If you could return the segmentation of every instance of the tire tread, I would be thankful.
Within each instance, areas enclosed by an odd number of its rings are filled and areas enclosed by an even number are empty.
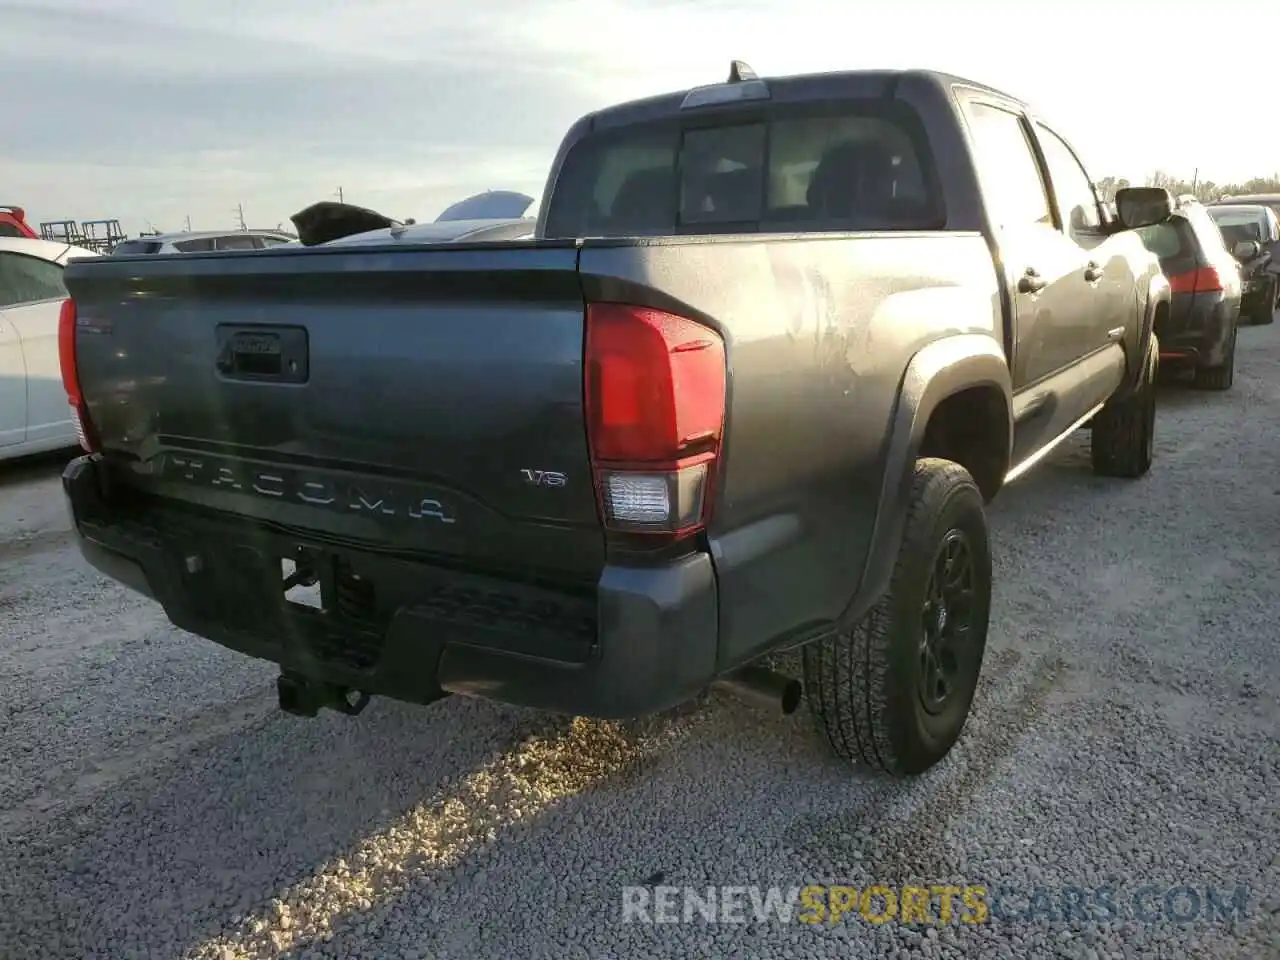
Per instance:
[[[893,611],[905,577],[912,576],[921,540],[931,536],[937,514],[953,496],[971,496],[981,510],[982,498],[975,482],[961,464],[929,457],[916,462],[912,477],[903,539],[887,591],[860,622],[845,633],[834,633],[803,648],[804,685],[812,716],[836,755],[895,776],[919,772],[918,766],[905,756],[893,734],[889,706],[889,673],[893,641]]]

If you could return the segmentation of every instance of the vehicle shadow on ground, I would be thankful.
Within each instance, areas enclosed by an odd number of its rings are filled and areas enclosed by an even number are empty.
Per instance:
[[[384,831],[414,807],[439,805],[457,797],[457,784],[503,757],[526,739],[560,737],[571,721],[485,702],[456,699],[424,708],[381,701],[356,720],[328,714],[310,721],[273,713],[247,728],[207,740],[180,760],[145,772],[98,801],[93,819],[74,814],[61,818],[60,841],[48,846],[18,837],[8,848],[8,881],[15,884],[17,940],[5,948],[29,947],[25,955],[40,955],[52,930],[61,932],[65,952],[85,956],[109,944],[123,956],[183,941],[202,942],[216,935],[235,915],[251,913],[280,890],[354,848],[362,837]],[[100,905],[98,913],[83,915],[84,904]],[[139,931],[149,932],[145,943],[130,942]]]
[[[186,874],[166,875],[163,864],[198,850],[151,851],[140,859],[161,869],[130,878],[166,901],[155,922],[176,908],[199,911],[189,956],[264,955],[299,959],[320,941],[330,956],[366,955],[374,943],[380,956],[507,955],[520,931],[548,944],[617,943],[624,887],[665,884],[703,888],[712,883],[783,885],[808,883],[814,862],[839,865],[842,883],[870,882],[906,870],[934,878],[954,871],[935,828],[944,818],[938,796],[952,812],[988,781],[1038,716],[1054,683],[1056,666],[1008,651],[991,656],[968,732],[946,763],[913,782],[895,782],[832,758],[803,713],[789,719],[717,694],[648,720],[623,723],[543,718],[486,704],[450,703],[437,706],[431,720],[394,706],[355,739],[384,756],[373,785],[359,767],[309,771],[313,761],[290,744],[237,773],[248,780],[280,778],[282,791],[269,797],[234,799],[218,786],[231,771],[216,765],[177,790],[163,789],[128,818],[153,837],[209,836],[206,813],[228,840],[227,863],[209,864],[210,881],[236,901],[218,910]],[[452,736],[462,728],[496,745],[494,751],[432,754],[428,763],[412,764],[412,750],[425,734]],[[346,810],[397,809],[358,830],[315,832],[316,813],[340,800]],[[263,862],[283,841],[266,826],[288,824],[302,839],[291,852],[306,855],[307,866],[273,869]],[[419,917],[411,944],[399,939],[404,916]],[[234,815],[197,799],[210,789]],[[212,758],[234,748],[222,742],[205,751]],[[347,751],[347,737],[328,736],[331,747]],[[710,769],[724,790],[706,789]],[[291,905],[286,915],[273,905],[276,898]],[[990,696],[995,686],[1015,696]]]
[[[381,701],[356,720],[330,715],[309,721],[273,714],[230,735],[209,739],[180,760],[143,773],[98,801],[91,818],[82,811],[62,818],[56,842],[40,841],[47,828],[6,844],[9,948],[21,955],[134,955],[184,946],[184,955],[294,955],[329,931],[350,943],[339,955],[365,955],[393,913],[431,914],[442,933],[435,947],[448,953],[477,930],[476,911],[527,910],[545,896],[544,912],[528,914],[527,924],[613,925],[623,889],[662,876],[679,883],[732,882],[729,873],[762,856],[779,875],[799,876],[804,860],[796,851],[742,849],[761,817],[776,821],[768,835],[810,836],[799,824],[846,824],[836,839],[853,855],[888,809],[909,810],[936,776],[903,787],[831,759],[803,714],[788,719],[717,695],[643,721],[616,723],[566,718],[457,697],[426,708]],[[628,849],[640,872],[624,876],[592,858],[592,849]],[[708,773],[728,760],[734,769],[720,773],[733,800],[705,788]],[[779,799],[775,786],[789,782],[818,788]],[[682,825],[699,824],[697,833],[671,828],[672,805],[683,807]],[[274,905],[276,898],[294,905],[287,923]],[[936,775],[947,778],[964,764],[958,759]],[[535,870],[568,881],[544,883]],[[573,902],[555,899],[567,886]]]
[[[24,485],[45,480],[51,477],[58,476],[69,461],[82,452],[78,449],[36,455],[8,460],[0,460],[0,491],[7,487]]]
[[[1232,391],[1217,391],[1198,388],[1192,385],[1191,375],[1188,371],[1176,370],[1161,371],[1157,397],[1157,417],[1161,410],[1180,410],[1229,402]]]

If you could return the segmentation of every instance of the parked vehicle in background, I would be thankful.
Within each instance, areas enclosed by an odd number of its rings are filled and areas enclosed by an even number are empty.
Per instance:
[[[772,651],[802,646],[807,697],[835,752],[901,775],[922,772],[949,752],[968,716],[986,645],[993,573],[983,504],[1084,423],[1092,423],[1092,467],[1101,476],[1141,478],[1152,465],[1159,341],[1170,292],[1158,262],[1133,229],[1166,221],[1173,201],[1162,188],[1121,189],[1112,221],[1075,153],[1051,125],[1008,94],[940,73],[865,71],[762,80],[736,62],[728,82],[624,104],[584,117],[568,130],[551,170],[533,241],[496,243],[340,243],[165,262],[125,256],[72,265],[63,376],[89,451],[63,474],[84,557],[101,571],[159,600],[174,624],[280,666],[280,707],[307,716],[324,706],[357,713],[374,693],[425,703],[454,692],[594,717],[630,717],[665,709],[715,683],[795,709],[802,686],[758,664]]]
[[[401,245],[410,245],[426,243],[467,242],[526,239],[534,237],[535,220],[519,218],[515,219],[450,220],[383,228],[359,233],[326,242],[325,246],[390,243]]]
[[[1137,230],[1147,248],[1157,255],[1171,289],[1170,311],[1156,322],[1155,332],[1159,339],[1161,363],[1193,368],[1195,386],[1206,389],[1225,390],[1232,387],[1242,289],[1237,261],[1226,247],[1221,233],[1202,205],[1191,198],[1181,198],[1169,220]]]
[[[1257,324],[1270,324],[1273,320],[1275,311],[1280,305],[1280,278],[1275,269],[1280,263],[1280,219],[1269,207],[1258,204],[1219,204],[1208,205],[1207,212],[1219,229],[1227,246],[1239,259],[1243,284],[1242,312]]]
[[[0,459],[77,446],[79,442],[60,376],[59,343],[59,315],[68,293],[62,279],[65,263],[72,257],[95,258],[98,254],[86,249],[30,238],[0,237]]]
[[[1280,218],[1280,194],[1246,194],[1248,195],[1227,196],[1212,202],[1209,206],[1230,205],[1260,205],[1268,207],[1276,216]]]
[[[206,252],[237,250],[256,250],[294,242],[295,238],[278,231],[249,229],[221,231],[187,232],[152,235],[125,241],[115,246],[110,252],[111,256],[164,255],[179,253]]]
[[[351,204],[320,201],[293,215],[291,219],[298,231],[299,244],[307,247],[356,244],[386,244],[409,245],[427,243],[477,242],[487,240],[530,239],[536,222],[531,218],[512,218],[450,219],[421,224],[411,220],[402,222],[370,209]]]
[[[513,220],[530,217],[530,212],[535,202],[534,198],[515,191],[503,190],[491,190],[458,201],[447,208],[435,219],[437,223],[452,221]]]
[[[0,204],[0,238],[8,237],[37,238],[36,232],[26,221],[24,208],[14,205]]]

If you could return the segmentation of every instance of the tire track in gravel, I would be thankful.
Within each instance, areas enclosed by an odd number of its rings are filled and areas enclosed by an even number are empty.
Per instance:
[[[171,730],[161,739],[141,745],[134,742],[126,749],[91,759],[83,769],[65,771],[48,780],[41,791],[0,812],[0,835],[12,841],[46,829],[49,821],[74,810],[90,806],[96,799],[130,781],[143,779],[168,764],[180,762],[184,756],[219,738],[257,726],[271,718],[277,712],[274,690],[263,690],[229,704],[218,705],[184,721]]]
[[[1041,654],[1029,659],[1014,648],[995,651],[985,662],[974,709],[949,763],[934,769],[913,782],[885,781],[885,789],[870,806],[851,810],[846,817],[799,820],[790,832],[798,856],[805,860],[828,858],[839,849],[853,850],[873,877],[896,880],[923,879],[936,883],[939,878],[958,874],[959,865],[946,848],[947,823],[962,820],[967,804],[994,777],[1044,712],[1050,694],[1061,685],[1068,665],[1059,657]],[[904,808],[912,810],[904,819],[900,814]]]
[[[27,534],[21,534],[16,537],[0,541],[0,565],[26,560],[34,556],[72,547],[74,543],[74,533],[69,529],[49,529]]]

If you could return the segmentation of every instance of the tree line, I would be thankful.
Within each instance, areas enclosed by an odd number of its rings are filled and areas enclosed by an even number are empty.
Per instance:
[[[1225,196],[1245,194],[1280,193],[1280,174],[1263,177],[1254,177],[1242,183],[1219,184],[1209,180],[1183,180],[1164,171],[1158,170],[1146,178],[1146,186],[1164,187],[1174,196],[1193,195],[1202,202],[1209,202]],[[1104,177],[1095,184],[1102,198],[1108,202],[1114,200],[1116,190],[1133,185],[1126,178]]]

